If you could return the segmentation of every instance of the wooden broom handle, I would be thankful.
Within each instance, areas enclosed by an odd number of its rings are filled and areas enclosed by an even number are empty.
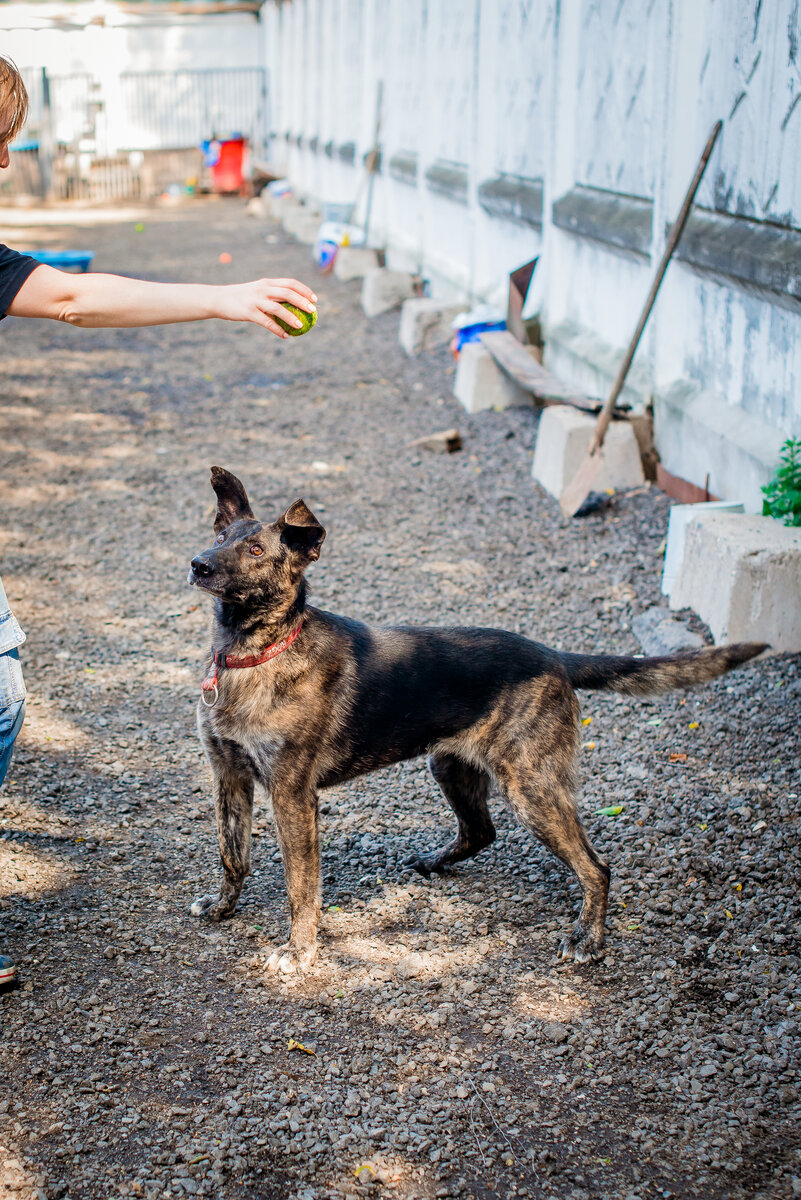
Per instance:
[[[650,314],[666,271],[687,221],[694,199],[722,126],[720,119],[712,129],[686,194],[680,211],[671,229],[660,261],[636,328],[620,366],[607,399],[597,419],[590,453],[594,454],[600,449],[612,417],[616,402],[622,390],[641,337]]]

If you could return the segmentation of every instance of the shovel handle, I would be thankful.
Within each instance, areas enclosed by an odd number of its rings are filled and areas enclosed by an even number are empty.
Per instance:
[[[383,93],[384,85],[383,80],[379,80],[377,87],[376,102],[375,129],[372,148],[366,164],[368,172],[367,195],[364,225],[364,243],[368,246],[370,220],[372,204],[374,177],[376,173],[380,146],[380,136],[382,120]]]
[[[665,247],[636,328],[620,366],[607,399],[597,419],[590,453],[594,454],[600,449],[607,431],[618,398],[622,390],[642,334],[652,309],[668,266],[686,224],[694,199],[722,126],[722,121],[718,120],[712,129],[685,196],[679,213],[669,232]]]

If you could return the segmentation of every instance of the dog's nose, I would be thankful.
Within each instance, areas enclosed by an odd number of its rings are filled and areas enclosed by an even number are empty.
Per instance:
[[[212,574],[214,569],[211,563],[207,559],[197,556],[191,562],[191,566],[194,573],[199,576],[203,577],[207,577]]]

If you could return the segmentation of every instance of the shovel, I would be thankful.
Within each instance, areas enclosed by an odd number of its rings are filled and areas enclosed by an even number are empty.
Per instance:
[[[722,121],[718,121],[712,129],[684,199],[680,212],[669,233],[664,251],[636,328],[622,361],[608,397],[597,419],[591,446],[575,476],[559,499],[564,516],[574,516],[594,488],[603,465],[602,446],[615,406],[623,387],[638,345],[668,266],[685,226],[696,193],[722,126]]]

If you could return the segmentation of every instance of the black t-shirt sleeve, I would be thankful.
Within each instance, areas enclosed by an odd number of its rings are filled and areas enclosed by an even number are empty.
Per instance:
[[[36,260],[27,255],[21,254],[0,243],[0,319],[4,318],[8,308],[16,296],[23,284],[39,264]]]

